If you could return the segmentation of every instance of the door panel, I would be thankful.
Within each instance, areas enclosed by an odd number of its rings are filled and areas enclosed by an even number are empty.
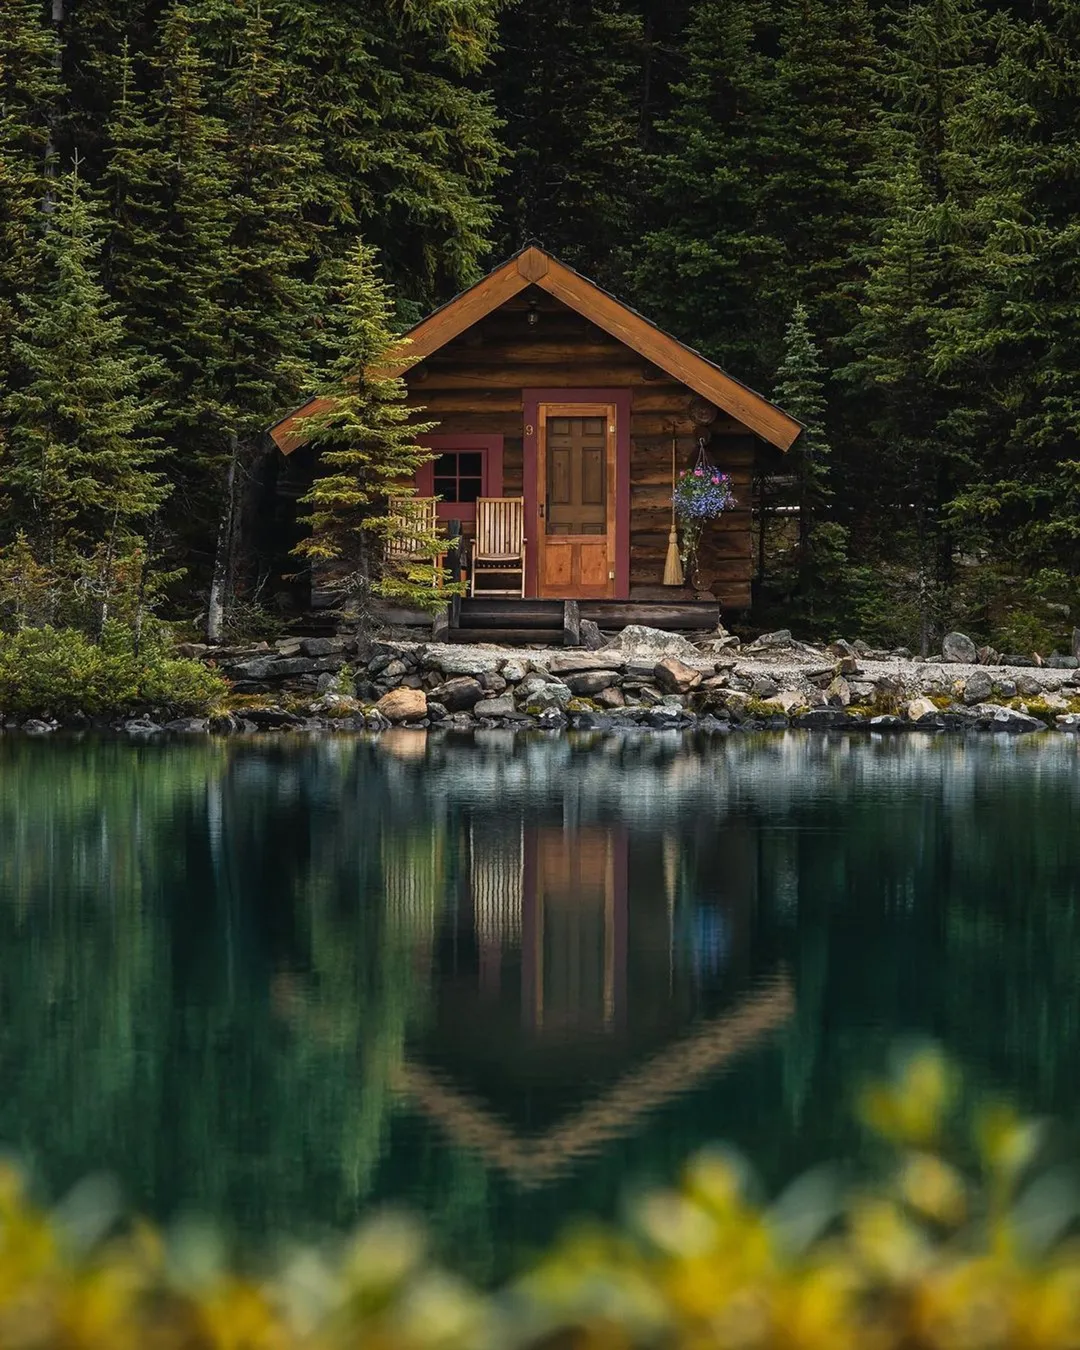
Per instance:
[[[609,405],[541,404],[538,411],[539,431],[537,465],[538,516],[535,530],[538,558],[538,595],[560,598],[609,598],[614,595],[615,545],[615,481],[616,407]]]

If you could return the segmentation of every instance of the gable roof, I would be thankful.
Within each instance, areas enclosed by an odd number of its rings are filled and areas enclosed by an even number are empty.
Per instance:
[[[666,332],[536,245],[529,246],[435,311],[405,334],[382,373],[399,377],[531,285],[536,285],[717,407],[781,450],[789,449],[802,430],[801,424],[781,409]],[[283,453],[292,453],[304,440],[297,430],[298,421],[333,406],[328,398],[314,398],[270,428],[270,434]]]

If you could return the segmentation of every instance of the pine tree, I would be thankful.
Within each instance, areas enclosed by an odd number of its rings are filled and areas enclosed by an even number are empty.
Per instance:
[[[346,337],[334,367],[335,383],[326,392],[330,409],[307,420],[306,434],[320,454],[320,472],[302,503],[310,509],[306,519],[310,533],[295,551],[316,569],[331,565],[363,629],[370,621],[372,599],[380,596],[431,609],[444,603],[446,592],[435,588],[432,563],[392,565],[386,560],[386,545],[391,539],[409,537],[418,552],[437,553],[437,541],[405,528],[388,509],[388,498],[409,497],[414,471],[431,457],[415,440],[432,426],[411,422],[404,380],[379,375],[378,368],[392,345],[391,302],[371,247],[359,242],[349,262],[344,300]]]
[[[0,7],[0,386],[9,370],[10,345],[18,320],[18,294],[33,289],[38,263],[42,210],[49,187],[50,131],[61,88],[57,67],[58,52],[55,34],[47,23],[38,0],[6,0]]]
[[[96,621],[104,619],[122,562],[140,551],[139,533],[166,496],[166,486],[154,463],[160,447],[144,430],[152,414],[142,394],[152,370],[146,359],[130,352],[122,323],[95,274],[99,250],[94,215],[76,171],[58,180],[55,207],[44,245],[43,280],[38,292],[23,299],[26,318],[13,343],[14,387],[1,404],[6,433],[0,460],[0,483],[12,521],[24,529],[35,560],[54,575],[87,586],[96,600]]]
[[[641,123],[644,34],[641,18],[625,0],[601,0],[583,9],[572,0],[525,0],[505,10],[496,88],[499,111],[506,123],[503,136],[510,153],[508,171],[499,188],[502,217],[500,252],[510,253],[532,238],[592,276],[609,283],[615,280],[640,215],[639,201],[642,179]]]
[[[777,372],[773,399],[804,426],[795,450],[799,515],[797,562],[799,596],[810,617],[836,579],[845,554],[846,530],[824,515],[833,495],[830,473],[830,452],[825,423],[827,404],[821,354],[811,335],[807,307],[800,302],[795,307],[784,335],[784,355]]]
[[[682,47],[685,77],[673,87],[673,112],[658,126],[661,148],[649,163],[650,217],[656,223],[644,236],[635,275],[635,289],[645,310],[683,338],[749,380],[764,376],[762,292],[764,278],[779,265],[779,244],[763,230],[759,206],[760,183],[765,170],[760,145],[767,105],[769,59],[762,50],[769,13],[765,0],[697,0]]]

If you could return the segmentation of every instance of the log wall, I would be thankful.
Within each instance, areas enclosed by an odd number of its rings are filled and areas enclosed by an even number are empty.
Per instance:
[[[721,414],[706,428],[694,422],[689,410],[698,401],[690,390],[649,365],[642,357],[542,291],[530,287],[406,374],[411,402],[427,420],[438,420],[440,433],[498,433],[504,437],[504,493],[522,495],[523,388],[631,388],[631,599],[651,600],[716,598],[726,610],[749,607],[752,569],[751,482],[756,440],[742,425]],[[702,543],[697,589],[663,587],[662,581],[671,517],[671,439],[674,424],[678,468],[691,467],[696,460],[698,435],[706,435],[709,460],[732,476],[739,507],[707,528]],[[531,308],[537,319],[533,325],[527,320]]]

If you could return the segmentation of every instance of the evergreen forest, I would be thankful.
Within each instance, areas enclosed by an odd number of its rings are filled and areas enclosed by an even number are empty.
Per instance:
[[[0,603],[5,628],[48,622],[97,631],[156,612],[193,629],[217,613],[226,635],[261,621],[258,559],[233,558],[245,501],[272,422],[334,376],[373,313],[400,331],[533,239],[798,416],[807,430],[785,463],[764,461],[756,496],[765,544],[757,587],[759,621],[919,647],[958,623],[1006,651],[1046,649],[1067,639],[1080,604],[1080,0],[260,0],[3,0],[0,4]],[[794,538],[769,508],[794,499],[802,512]]]

